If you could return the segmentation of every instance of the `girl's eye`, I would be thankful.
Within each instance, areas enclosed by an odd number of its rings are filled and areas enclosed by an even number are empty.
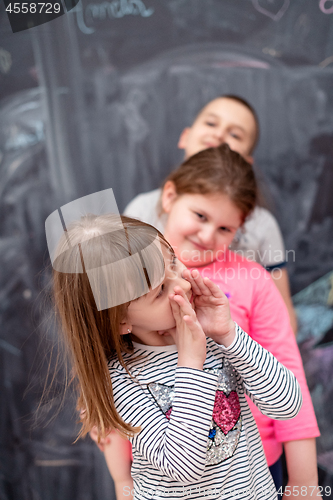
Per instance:
[[[210,127],[214,127],[217,125],[213,122],[210,122],[209,121],[205,122],[206,125]]]
[[[231,232],[229,228],[225,227],[220,227],[220,230],[224,232]]]
[[[238,140],[241,140],[242,139],[238,134],[234,133],[231,132],[230,135],[234,138]]]
[[[199,213],[195,212],[195,214],[199,219],[200,220],[202,221],[206,219],[205,216]]]
[[[162,284],[161,287],[160,291],[156,297],[156,298],[160,297],[163,293],[164,288],[164,284]]]

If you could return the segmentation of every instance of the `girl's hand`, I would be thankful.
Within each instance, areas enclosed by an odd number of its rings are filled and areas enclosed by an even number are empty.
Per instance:
[[[185,293],[182,288],[177,286],[174,290],[175,293],[169,296],[171,307],[176,323],[176,327],[173,334],[174,340],[177,346],[178,354],[178,366],[193,368],[202,370],[206,357],[206,337],[193,309]]]
[[[228,299],[217,285],[207,278],[203,278],[197,270],[184,270],[183,277],[190,282],[194,296],[194,302],[197,318],[201,325],[206,335],[211,338],[217,343],[228,347],[233,341],[235,337],[235,325],[231,317]]]

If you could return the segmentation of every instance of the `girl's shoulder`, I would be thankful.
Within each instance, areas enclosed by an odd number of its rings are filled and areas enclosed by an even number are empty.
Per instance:
[[[109,372],[111,375],[117,373],[126,373],[126,369],[122,365],[119,360],[116,357],[111,359],[108,362],[108,368]],[[125,362],[127,365],[126,361],[128,361],[125,357]]]
[[[231,250],[229,249],[225,254],[225,261],[228,266],[235,264],[237,267],[240,263],[241,264],[245,267],[250,269],[254,268],[265,271],[265,269],[260,264],[248,257],[245,253],[240,250]]]
[[[157,204],[161,196],[161,189],[155,189],[155,190],[139,194],[126,206],[124,210],[124,214],[129,216],[138,217],[143,213],[155,213]]]

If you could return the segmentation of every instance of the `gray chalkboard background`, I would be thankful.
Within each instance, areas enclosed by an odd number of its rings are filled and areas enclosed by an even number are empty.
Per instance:
[[[0,498],[6,500],[67,500],[113,499],[113,487],[99,451],[88,439],[74,444],[77,428],[73,397],[68,393],[61,408],[63,380],[60,372],[48,410],[42,411],[37,425],[34,418],[46,376],[50,348],[58,352],[57,333],[46,297],[50,275],[44,230],[45,217],[60,205],[85,194],[112,187],[120,209],[138,193],[157,187],[169,171],[181,161],[182,156],[176,145],[179,134],[208,100],[225,93],[239,94],[249,100],[257,110],[261,125],[261,139],[255,155],[256,167],[265,186],[268,201],[282,228],[287,249],[295,250],[296,260],[288,259],[293,293],[297,293],[333,269],[333,2],[329,0],[125,0],[94,1],[82,0],[73,11],[45,25],[20,33],[12,34],[2,3],[0,9],[0,320],[1,329],[0,350]],[[333,447],[324,448],[326,459],[321,462],[321,484],[332,484],[333,469],[327,456]],[[333,326],[326,325],[322,334],[327,340],[327,350],[332,339],[324,334]],[[47,426],[43,413],[56,416]],[[333,407],[317,410],[333,413]]]

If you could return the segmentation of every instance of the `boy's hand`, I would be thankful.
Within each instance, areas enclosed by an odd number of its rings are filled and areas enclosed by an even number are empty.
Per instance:
[[[206,337],[193,309],[185,293],[182,288],[177,286],[174,290],[175,293],[169,296],[171,307],[176,322],[176,326],[172,335],[177,346],[178,354],[178,366],[193,368],[202,370],[206,357]]]
[[[194,296],[194,302],[197,318],[201,325],[206,335],[211,338],[217,343],[228,347],[233,341],[235,337],[235,325],[231,317],[228,299],[217,285],[207,278],[203,278],[197,270],[184,270],[183,277],[190,282]]]

